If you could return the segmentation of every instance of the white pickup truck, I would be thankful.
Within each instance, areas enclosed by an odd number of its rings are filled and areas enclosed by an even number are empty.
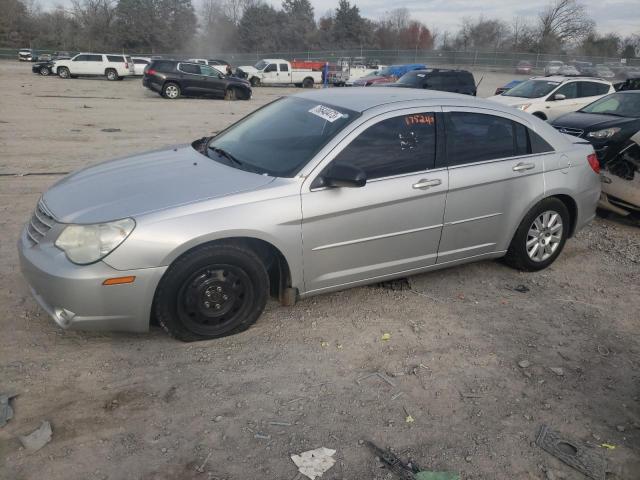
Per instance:
[[[282,59],[262,59],[253,66],[240,66],[236,68],[246,75],[246,79],[250,82],[252,86],[269,85],[294,85],[306,88],[311,88],[316,84],[322,84],[322,71],[311,68],[300,68],[286,60]]]

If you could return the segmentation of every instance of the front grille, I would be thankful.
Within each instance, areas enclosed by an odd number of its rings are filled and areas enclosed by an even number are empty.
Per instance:
[[[46,208],[41,200],[40,200],[31,218],[26,230],[27,235],[34,245],[39,243],[44,238],[47,233],[54,225],[56,223],[54,218]]]
[[[582,129],[572,128],[559,126],[555,126],[556,129],[562,133],[563,133],[578,137],[581,137],[584,132],[584,130]]]

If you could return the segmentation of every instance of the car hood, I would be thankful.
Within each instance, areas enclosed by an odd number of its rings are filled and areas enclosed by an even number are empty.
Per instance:
[[[62,179],[43,195],[43,201],[55,218],[62,223],[99,223],[127,217],[135,217],[143,214],[191,203],[257,189],[271,182],[274,178],[233,168],[206,157],[187,145],[104,162],[81,170]]]
[[[237,69],[239,69],[246,73],[252,73],[254,74],[260,71],[253,66],[238,66]]]
[[[626,123],[636,122],[640,123],[640,119],[629,117],[620,117],[609,115],[578,112],[573,112],[559,117],[553,121],[553,125],[557,127],[564,127],[584,129],[601,129],[625,125]]]

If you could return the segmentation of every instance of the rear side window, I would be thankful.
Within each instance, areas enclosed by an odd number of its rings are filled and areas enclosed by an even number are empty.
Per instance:
[[[282,72],[288,72],[289,70],[288,65],[286,64],[279,64],[280,70]]]
[[[427,170],[434,167],[436,147],[436,118],[434,113],[420,113],[422,114],[404,115],[384,120],[368,128],[349,144],[333,161],[337,164],[346,164],[358,167],[365,171],[368,179],[373,179]]]
[[[107,55],[107,58],[109,62],[116,63],[124,63],[124,57],[122,56]]]
[[[185,73],[194,74],[201,74],[200,65],[192,64],[180,64],[178,69]]]
[[[147,60],[141,59],[134,59],[133,62],[135,64],[141,64],[145,65],[149,63]]]
[[[436,73],[428,74],[427,81],[425,82],[426,88],[432,88],[430,89],[442,90],[446,89],[448,83],[446,78],[441,74]]]
[[[580,82],[580,88],[579,86],[580,93],[580,97],[584,97],[597,96],[606,94],[609,90],[609,86],[605,84],[596,82]]]
[[[543,138],[522,124],[505,118],[486,114],[462,112],[452,112],[447,115],[447,124],[446,139],[448,164],[452,166],[530,154],[542,153],[554,150]]]
[[[565,95],[565,99],[573,99],[578,97],[578,82],[573,82],[562,85],[560,88],[554,92],[553,96],[560,94]]]
[[[86,61],[101,62],[103,61],[102,56],[103,55],[87,55]]]

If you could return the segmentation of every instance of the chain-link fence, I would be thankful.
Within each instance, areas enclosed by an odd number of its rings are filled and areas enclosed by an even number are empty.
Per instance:
[[[134,52],[124,52],[131,55],[148,56],[157,56],[180,59],[193,58],[215,58],[224,59],[234,65],[251,65],[264,58],[272,58],[321,60],[332,62],[345,57],[363,57],[371,63],[386,65],[409,63],[423,63],[430,67],[436,66],[459,67],[473,69],[492,69],[511,72],[520,62],[525,61],[531,64],[534,73],[541,73],[548,61],[561,61],[567,64],[577,61],[590,63],[594,65],[602,64],[615,65],[625,64],[629,67],[640,68],[640,58],[624,59],[617,57],[598,57],[541,53],[493,52],[475,50],[461,51],[439,50],[381,50],[349,49],[348,50],[298,51],[262,52],[258,50],[250,53],[216,52],[193,54]],[[18,59],[18,49],[0,49],[0,58],[9,59]],[[35,54],[53,53],[53,51],[34,49]]]

